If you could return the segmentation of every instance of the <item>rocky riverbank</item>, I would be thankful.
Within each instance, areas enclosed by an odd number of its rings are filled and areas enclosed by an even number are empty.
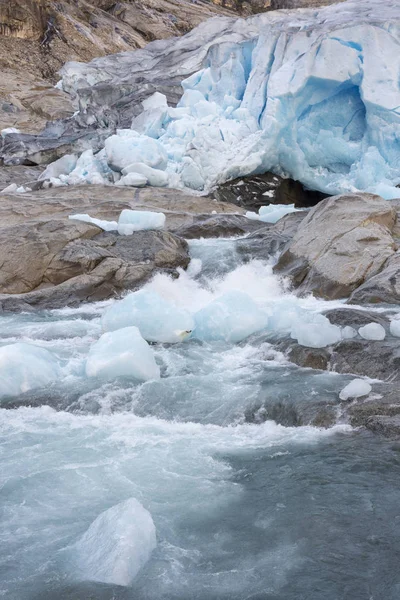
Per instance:
[[[394,436],[398,430],[396,425],[400,409],[400,347],[398,333],[391,326],[400,298],[399,292],[400,270],[395,266],[399,256],[399,205],[369,194],[346,195],[325,199],[312,208],[289,214],[273,224],[248,219],[244,214],[253,196],[253,190],[243,185],[249,191],[234,204],[206,196],[192,196],[176,190],[148,187],[139,189],[93,186],[42,189],[22,194],[0,194],[0,260],[2,267],[0,278],[0,305],[3,313],[73,307],[86,302],[118,297],[124,292],[138,289],[158,273],[175,274],[189,265],[187,239],[236,237],[235,248],[244,261],[267,261],[277,257],[275,271],[284,277],[293,291],[302,297],[312,293],[328,299],[343,299],[342,307],[324,313],[331,324],[351,333],[350,337],[317,347],[310,347],[284,335],[267,334],[254,342],[260,345],[265,338],[291,362],[303,368],[366,377],[374,381],[371,394],[364,398],[341,402],[341,416],[357,426],[366,426],[377,432]],[[159,231],[139,231],[128,237],[104,231],[95,225],[69,219],[70,214],[85,213],[102,220],[115,221],[123,209],[163,212],[166,216],[165,230]],[[293,403],[277,404],[270,399],[263,418],[272,418],[285,425],[298,424],[332,425],[337,420],[337,406],[319,401],[317,408],[294,407]],[[383,339],[365,339],[359,331],[372,323],[377,324],[383,331]],[[12,175],[25,185],[32,175],[32,169],[25,167],[15,167]],[[260,414],[260,407],[251,414]]]

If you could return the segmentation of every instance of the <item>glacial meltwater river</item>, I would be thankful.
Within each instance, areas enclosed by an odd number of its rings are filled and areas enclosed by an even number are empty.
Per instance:
[[[1,464],[0,597],[10,600],[396,600],[400,599],[400,445],[342,423],[338,409],[337,424],[328,430],[310,426],[283,426],[265,418],[271,404],[278,410],[299,406],[312,417],[319,404],[336,409],[339,392],[353,377],[302,369],[288,363],[272,344],[270,334],[256,335],[238,344],[189,340],[177,345],[153,345],[162,379],[139,384],[127,379],[103,382],[83,376],[88,349],[101,333],[100,317],[110,302],[70,309],[0,317],[1,345],[23,340],[54,351],[62,367],[62,378],[47,388],[28,392],[19,398],[3,398],[0,423]],[[244,290],[276,319],[288,312],[311,313],[339,304],[296,298],[287,293],[272,272],[271,265],[256,261],[244,264],[230,239],[191,242],[192,264],[177,280],[159,274],[146,286],[192,312],[227,290]],[[156,547],[152,552],[152,521],[156,532]]]

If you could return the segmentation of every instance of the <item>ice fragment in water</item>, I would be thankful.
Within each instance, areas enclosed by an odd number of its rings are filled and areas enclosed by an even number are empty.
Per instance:
[[[400,337],[400,318],[399,318],[392,320],[390,324],[390,333],[394,336],[396,337]]]
[[[160,370],[155,361],[153,350],[143,338],[138,328],[132,326],[103,334],[98,341],[91,346],[86,363],[86,375],[89,377],[98,377],[110,380],[120,377],[130,377],[142,381],[153,379],[159,379],[160,375]]]
[[[205,341],[223,341],[235,343],[243,340],[252,334],[265,328],[268,320],[266,315],[251,298],[246,293],[238,291],[232,291],[226,293],[209,304],[200,310],[194,315],[195,325],[193,337]]]
[[[357,335],[357,330],[350,326],[345,326],[342,330],[342,338],[345,339],[352,339],[356,337]]]
[[[296,339],[300,345],[313,348],[323,348],[335,343],[336,343],[342,339],[342,333],[340,327],[331,324],[327,318],[322,315],[315,315],[314,320],[306,323],[300,322],[294,324],[291,335],[292,339]]]
[[[385,339],[386,335],[385,330],[383,326],[377,323],[370,323],[358,329],[359,334],[362,338],[366,340],[377,341],[381,341]]]
[[[60,368],[54,355],[44,348],[31,344],[19,342],[14,344],[4,346],[0,348],[0,397],[9,396],[16,396],[36,388],[41,388],[56,380],[60,377]]]
[[[74,570],[80,579],[108,584],[124,586],[130,586],[139,571],[148,561],[156,545],[156,529],[150,513],[135,499],[131,498],[112,507],[100,514],[93,522],[78,542],[67,549],[75,566]]]
[[[136,326],[145,340],[152,342],[172,343],[180,342],[189,336],[194,327],[194,321],[192,317],[185,309],[179,308],[168,302],[157,294],[146,290],[141,290],[130,294],[123,299],[113,304],[104,314],[102,318],[102,326],[105,331],[113,331],[125,327]]]
[[[349,383],[340,393],[339,398],[344,401],[355,398],[366,396],[371,392],[372,388],[369,383],[362,379],[355,379]]]

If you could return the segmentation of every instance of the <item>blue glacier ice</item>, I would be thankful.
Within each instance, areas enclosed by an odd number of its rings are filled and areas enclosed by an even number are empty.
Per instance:
[[[105,333],[91,346],[86,363],[86,376],[91,377],[96,377],[108,380],[112,380],[122,376],[136,379],[140,381],[146,381],[152,379],[158,379],[160,375],[160,369],[156,363],[153,351],[141,335],[137,327],[133,326]]]
[[[162,229],[165,224],[166,218],[164,214],[160,212],[144,211],[137,211],[126,209],[124,209],[121,213],[118,220],[118,233],[122,235],[131,235],[134,231],[147,230]]]
[[[149,559],[156,546],[156,529],[150,514],[135,498],[131,498],[102,512],[93,522],[76,544],[68,548],[68,554],[72,555],[71,561],[74,566],[74,577],[87,581],[92,581],[123,586],[129,586],[137,574]]]
[[[234,290],[224,294],[194,314],[195,326],[192,337],[204,341],[222,341],[235,343],[243,340],[252,334],[265,328],[268,320],[266,314],[262,311],[254,300],[244,292]]]
[[[17,396],[34,389],[44,387],[56,380],[60,377],[61,371],[54,354],[42,347],[22,342],[20,342],[0,347],[0,397],[11,396]]]
[[[104,331],[112,331],[126,327],[136,326],[144,339],[150,342],[175,343],[179,342],[186,338],[194,328],[194,321],[189,312],[172,304],[153,292],[145,290],[141,290],[130,294],[107,309],[102,317],[102,326]]]
[[[395,186],[400,183],[400,7],[397,1],[389,0],[382,5],[381,0],[349,0],[341,4],[313,9],[275,11],[257,15],[246,20],[214,19],[180,39],[152,46],[145,50],[97,59],[88,65],[70,64],[63,69],[63,88],[75,95],[81,89],[107,80],[117,86],[129,82],[130,73],[142,69],[145,58],[152,61],[152,81],[181,78],[183,93],[177,106],[169,106],[166,98],[159,92],[144,100],[130,128],[120,130],[106,139],[102,157],[111,171],[119,173],[137,163],[166,174],[152,184],[206,191],[218,184],[235,177],[270,171],[299,180],[307,187],[331,194],[360,190],[378,193],[388,199],[400,195]],[[87,182],[105,176],[104,165],[87,174]],[[81,100],[81,116],[86,117],[87,105]],[[83,173],[79,166],[74,169],[80,181]],[[169,62],[163,62],[162,52],[168,52]]]

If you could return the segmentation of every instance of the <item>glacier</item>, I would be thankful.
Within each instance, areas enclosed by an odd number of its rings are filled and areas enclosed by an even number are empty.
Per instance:
[[[269,171],[301,181],[306,187],[330,194],[361,190],[377,193],[388,199],[398,197],[397,186],[400,182],[400,5],[393,0],[386,1],[383,11],[381,0],[349,0],[343,3],[315,9],[285,10],[263,13],[247,19],[211,19],[180,39],[154,42],[144,49],[96,59],[89,64],[69,63],[62,69],[62,87],[76,98],[79,110],[73,120],[63,126],[70,141],[74,129],[75,149],[91,146],[79,157],[65,159],[65,170],[60,174],[60,161],[46,172],[59,173],[53,180],[62,184],[103,182],[122,185],[144,185],[145,180],[152,184],[205,192],[232,178]],[[28,150],[35,161],[41,144],[48,148],[54,138],[60,145],[63,138],[58,124],[40,138],[13,133],[4,136],[2,153],[6,161],[20,160]]]

